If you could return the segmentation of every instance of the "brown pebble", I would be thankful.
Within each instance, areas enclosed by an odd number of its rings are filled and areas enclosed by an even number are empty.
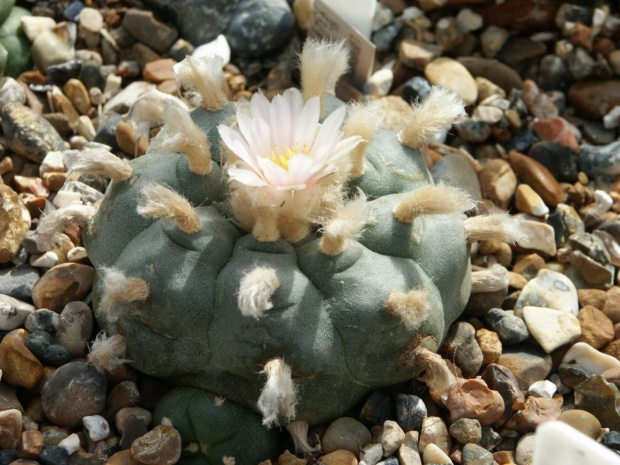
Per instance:
[[[6,263],[10,261],[19,250],[22,241],[30,227],[31,223],[31,218],[28,210],[19,200],[17,193],[8,186],[0,183],[0,263]]]
[[[445,405],[450,412],[451,421],[453,422],[461,418],[471,418],[478,419],[482,426],[487,426],[498,420],[504,414],[504,400],[498,392],[490,390],[485,382],[480,379],[459,379],[450,389]]]
[[[604,308],[606,299],[606,293],[604,290],[596,289],[578,289],[578,299],[581,306],[585,306],[589,305],[601,310]]]
[[[89,266],[75,263],[66,263],[53,267],[39,279],[32,289],[32,298],[36,308],[46,308],[58,312],[69,302],[82,299],[91,290],[95,272],[93,268]]]
[[[559,113],[557,108],[549,96],[540,89],[538,87],[534,81],[530,80],[525,80],[523,88],[523,98],[530,112],[536,117],[545,119],[558,117]]]
[[[17,449],[22,431],[22,413],[16,409],[10,409],[0,412],[0,450],[5,449]]]
[[[65,94],[69,99],[77,110],[83,115],[88,113],[91,108],[91,104],[89,92],[81,81],[77,79],[69,79],[63,88]]]
[[[130,155],[140,156],[145,154],[148,147],[148,142],[144,136],[140,138],[138,146],[136,146],[134,126],[130,123],[125,121],[121,121],[117,124],[116,131],[116,140],[121,150]]]
[[[605,304],[603,308],[603,311],[608,318],[614,323],[620,323],[620,287],[615,286],[606,291],[606,297]]]
[[[45,444],[43,434],[37,430],[29,430],[22,433],[19,445],[19,455],[21,458],[32,459],[38,458]]]
[[[561,407],[554,399],[530,396],[526,401],[523,409],[513,414],[504,426],[508,429],[523,432],[527,432],[535,430],[537,426],[545,422],[555,420],[561,415]]]
[[[131,448],[132,457],[136,460],[147,465],[171,465],[177,462],[180,457],[182,447],[180,433],[172,427],[163,425],[158,425],[152,430],[132,443]]]
[[[43,366],[24,344],[20,339],[14,336],[6,335],[0,344],[0,369],[3,373],[2,380],[13,386],[28,388],[34,388],[38,383],[43,373]]]
[[[43,182],[50,190],[54,192],[58,192],[63,187],[65,182],[67,178],[67,174],[65,173],[53,172],[43,173]]]
[[[479,174],[480,185],[485,195],[493,200],[500,208],[507,208],[514,193],[517,186],[517,181],[515,173],[507,162],[501,159],[491,159],[484,164],[483,169]]]
[[[577,409],[563,411],[557,419],[566,423],[593,439],[597,439],[601,431],[601,425],[598,419],[593,415],[585,410]]]
[[[321,462],[326,465],[357,465],[358,461],[355,455],[349,451],[345,450],[338,450],[322,456],[320,458]]]
[[[547,205],[554,207],[561,203],[564,197],[564,193],[560,184],[546,167],[535,160],[512,149],[509,153],[509,161],[512,168],[521,178],[526,183],[530,185],[535,192],[539,194]]]
[[[568,123],[563,118],[536,119],[532,124],[532,128],[541,140],[555,142],[561,145],[568,147],[576,153],[579,153],[579,145],[575,136]]]
[[[22,193],[30,192],[31,193],[38,197],[47,198],[50,194],[50,190],[44,183],[42,179],[38,177],[22,176],[14,176],[13,182],[17,190]]]
[[[127,450],[119,451],[110,457],[107,462],[107,465],[139,465],[139,462],[133,458],[131,454],[131,450]]]
[[[502,353],[502,344],[497,333],[483,328],[476,331],[476,339],[483,354],[483,364],[495,363],[498,360]]]
[[[615,80],[597,81],[580,81],[572,85],[568,92],[568,103],[575,108],[580,115],[589,118],[599,120],[617,105],[620,105],[620,80]]]
[[[600,310],[592,306],[588,305],[580,310],[577,316],[581,327],[582,334],[576,342],[586,342],[596,349],[598,349],[614,340],[614,330],[612,321]]]
[[[177,62],[173,59],[169,58],[165,58],[152,61],[146,64],[143,71],[143,76],[146,81],[158,84],[168,80],[175,80],[175,74],[173,68]]]

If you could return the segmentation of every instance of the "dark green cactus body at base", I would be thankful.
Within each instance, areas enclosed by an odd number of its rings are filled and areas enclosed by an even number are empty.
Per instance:
[[[144,279],[151,287],[147,301],[124,303],[118,323],[108,324],[105,315],[95,309],[102,328],[125,335],[129,359],[139,371],[187,386],[204,389],[227,399],[224,405],[235,403],[254,410],[266,378],[260,374],[264,364],[273,357],[281,357],[291,367],[299,398],[296,419],[315,424],[330,421],[349,410],[374,389],[411,379],[414,371],[407,356],[420,335],[436,351],[449,326],[463,310],[470,292],[469,249],[461,218],[457,215],[425,215],[408,224],[397,222],[391,211],[410,191],[432,182],[419,151],[401,145],[393,131],[381,131],[369,145],[366,157],[367,172],[350,185],[352,193],[359,187],[368,196],[369,219],[360,238],[335,257],[321,253],[318,237],[309,237],[294,245],[281,240],[263,244],[226,217],[227,180],[215,162],[211,173],[202,177],[190,172],[184,154],[148,154],[131,162],[133,174],[126,182],[112,183],[84,239],[94,266],[114,266],[129,276]],[[185,234],[170,222],[142,218],[136,211],[142,185],[150,180],[166,184],[190,200],[202,220],[202,230],[192,235]],[[155,416],[173,417],[173,427],[190,416],[203,397],[208,404],[199,417],[191,419],[195,429],[180,427],[184,440],[221,445],[218,454],[235,456],[208,426],[208,416],[214,414],[211,397],[190,390],[166,399]],[[242,315],[236,303],[241,279],[258,265],[275,269],[280,285],[271,298],[274,306],[258,319]],[[427,314],[411,329],[385,309],[391,292],[407,292],[414,289],[426,290],[430,304]],[[203,130],[208,130],[214,159],[219,160],[219,138],[215,127],[233,114],[228,107],[218,114],[196,109],[193,116]],[[94,304],[100,299],[100,283],[95,281]],[[261,454],[247,457],[247,463],[267,458]],[[244,441],[250,451],[259,447],[248,438]]]

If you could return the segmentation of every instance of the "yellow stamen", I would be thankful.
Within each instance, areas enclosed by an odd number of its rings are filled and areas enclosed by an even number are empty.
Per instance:
[[[287,170],[289,166],[289,160],[295,155],[299,153],[298,148],[294,147],[289,147],[283,150],[280,146],[274,145],[274,148],[269,155],[269,158],[277,165]],[[300,153],[305,155],[310,156],[310,152],[306,143]],[[298,143],[295,144],[297,147]]]

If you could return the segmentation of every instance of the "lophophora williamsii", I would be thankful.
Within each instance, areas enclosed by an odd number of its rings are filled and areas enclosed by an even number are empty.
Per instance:
[[[125,117],[134,124],[138,137],[161,125],[146,154],[127,163],[102,149],[88,149],[72,165],[73,172],[107,174],[112,180],[102,202],[95,209],[85,206],[68,207],[43,218],[39,229],[43,243],[68,222],[76,221],[83,226],[83,240],[97,272],[93,296],[98,323],[109,334],[125,338],[126,358],[137,370],[181,386],[162,399],[154,420],[173,424],[189,444],[187,454],[201,454],[216,462],[233,456],[240,463],[253,463],[278,454],[280,434],[275,425],[287,425],[301,449],[309,449],[305,436],[308,426],[329,421],[349,410],[376,388],[408,380],[421,370],[420,353],[435,353],[450,325],[465,308],[476,273],[471,272],[469,249],[472,241],[491,238],[511,241],[519,228],[503,215],[465,217],[476,205],[466,193],[453,187],[433,183],[424,161],[428,140],[465,113],[461,99],[444,89],[434,88],[424,103],[414,103],[412,117],[399,132],[384,129],[371,104],[345,104],[334,96],[336,82],[347,69],[347,52],[343,44],[308,40],[300,53],[301,89],[290,89],[270,101],[259,92],[246,102],[228,103],[222,90],[222,62],[217,58],[188,58],[176,66],[178,84],[192,110],[181,99],[155,92],[140,97]]]

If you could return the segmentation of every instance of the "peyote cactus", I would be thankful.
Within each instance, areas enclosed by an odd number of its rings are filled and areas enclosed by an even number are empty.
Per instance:
[[[30,16],[30,14],[26,9],[15,6],[15,0],[0,0],[0,75],[16,76],[30,68],[32,65],[30,53],[30,43],[23,31],[21,26],[20,19],[24,16]]]
[[[433,184],[423,158],[427,139],[465,112],[457,96],[436,88],[424,103],[414,107],[414,118],[398,133],[380,128],[371,106],[348,106],[331,95],[348,59],[341,44],[307,42],[300,57],[303,94],[293,88],[269,102],[261,93],[234,109],[221,92],[221,62],[217,59],[188,59],[177,66],[178,81],[202,106],[189,113],[178,99],[158,93],[142,97],[127,114],[141,135],[154,125],[164,124],[145,155],[127,163],[99,149],[86,150],[71,167],[73,171],[103,173],[114,179],[91,221],[88,207],[69,207],[45,218],[38,230],[45,238],[70,219],[85,224],[84,243],[98,272],[94,292],[95,313],[102,328],[125,337],[128,360],[141,372],[169,379],[184,387],[165,398],[155,418],[172,423],[193,446],[194,460],[221,463],[222,458],[234,457],[237,463],[256,463],[277,451],[278,434],[259,425],[261,417],[242,407],[260,412],[266,427],[279,423],[318,424],[346,412],[374,389],[413,378],[420,350],[436,351],[449,326],[464,309],[471,287],[469,243],[480,238],[507,237],[503,216],[463,219],[462,213],[476,207],[468,196],[455,188]]]

